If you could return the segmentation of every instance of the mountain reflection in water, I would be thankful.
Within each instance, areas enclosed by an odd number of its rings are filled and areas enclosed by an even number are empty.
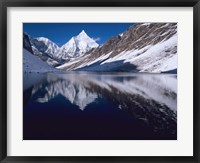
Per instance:
[[[23,121],[23,138],[26,140],[166,140],[177,139],[177,79],[176,75],[170,74],[143,74],[121,73],[81,73],[74,72],[70,73],[60,73],[36,74],[32,73],[24,75],[23,106],[24,104]]]

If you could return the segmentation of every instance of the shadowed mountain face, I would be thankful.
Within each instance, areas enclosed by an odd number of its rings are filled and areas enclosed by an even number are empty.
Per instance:
[[[31,44],[33,50],[33,54],[37,56],[42,60],[44,61],[51,66],[55,67],[60,65],[60,64],[57,59],[56,59],[54,55],[59,49],[59,48],[55,43],[48,39],[43,37],[35,38],[31,38],[33,37],[29,36]]]
[[[50,73],[41,77],[41,80],[37,79],[32,85],[26,85],[30,80],[34,81],[29,73],[24,78],[25,83],[24,90],[24,139],[120,139],[167,139],[176,139],[177,117],[177,106],[176,75],[159,75],[116,73],[109,74],[81,73],[58,74]],[[35,120],[34,116],[38,117]],[[52,123],[52,117],[54,120]]]
[[[33,54],[33,53],[31,45],[29,38],[29,36],[25,33],[23,33],[23,48],[24,48],[28,51]]]

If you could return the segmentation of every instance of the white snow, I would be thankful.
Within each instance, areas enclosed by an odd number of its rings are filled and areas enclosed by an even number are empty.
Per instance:
[[[59,70],[54,69],[56,68],[51,67],[46,63],[43,61],[38,57],[32,54],[28,51],[25,49],[23,49],[23,72],[44,72],[57,71]]]
[[[152,23],[143,23],[139,26],[147,26],[151,24]]]
[[[123,34],[124,33],[122,33],[118,35],[120,35],[122,38]]]
[[[92,61],[88,63],[88,62],[84,64],[82,64],[82,65],[77,67],[77,68],[81,68],[85,66],[89,66],[95,63],[100,62],[109,58],[109,57],[112,52],[111,50],[111,52],[105,55],[103,55]]]
[[[44,37],[38,37],[36,39],[39,41],[43,41],[46,45],[48,43],[49,39]]]
[[[60,48],[59,47],[58,45],[49,39],[44,37],[39,37],[35,39],[42,42],[47,46],[45,47],[44,48],[48,47],[47,48],[45,51],[45,53],[47,53],[49,55],[54,58],[56,53],[58,52]],[[35,45],[34,46],[35,48],[39,48]],[[33,46],[33,43],[32,44]]]
[[[46,62],[49,64],[47,65],[54,66],[58,64],[60,63],[56,61],[51,58],[48,58]]]
[[[77,60],[66,62],[68,63],[62,64],[61,66],[55,67],[58,69],[64,69],[66,67],[76,63],[80,61],[80,60],[77,59]]]

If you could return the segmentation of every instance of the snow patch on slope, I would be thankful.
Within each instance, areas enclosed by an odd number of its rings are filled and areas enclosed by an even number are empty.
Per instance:
[[[124,51],[115,56],[111,58],[109,57],[111,53],[109,53],[98,58],[97,59],[86,64],[83,64],[76,68],[83,68],[83,70],[106,71],[113,70],[113,69],[126,64],[130,64],[135,65],[139,72],[149,72],[158,73],[172,70],[177,69],[177,34],[176,34],[170,38],[155,45],[148,45],[144,47],[141,49],[133,49],[129,51]],[[83,66],[88,66],[93,64],[97,62],[100,62],[100,64],[89,67],[85,67]],[[127,71],[131,71],[129,70],[127,69]]]
[[[43,72],[58,71],[58,70],[54,69],[56,68],[51,67],[46,63],[42,61],[39,57],[35,56],[25,49],[23,49],[23,72]]]

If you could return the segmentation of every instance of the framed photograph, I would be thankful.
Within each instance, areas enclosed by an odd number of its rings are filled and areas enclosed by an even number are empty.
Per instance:
[[[59,0],[39,0],[24,1],[6,0],[1,2],[1,35],[0,39],[1,51],[1,81],[0,85],[1,91],[1,123],[0,127],[1,143],[1,162],[8,162],[102,162],[183,162],[199,162],[199,113],[198,109],[199,87],[199,22],[200,2],[185,0],[176,1],[168,0],[155,1],[135,0],[94,1],[90,0],[79,1]]]

